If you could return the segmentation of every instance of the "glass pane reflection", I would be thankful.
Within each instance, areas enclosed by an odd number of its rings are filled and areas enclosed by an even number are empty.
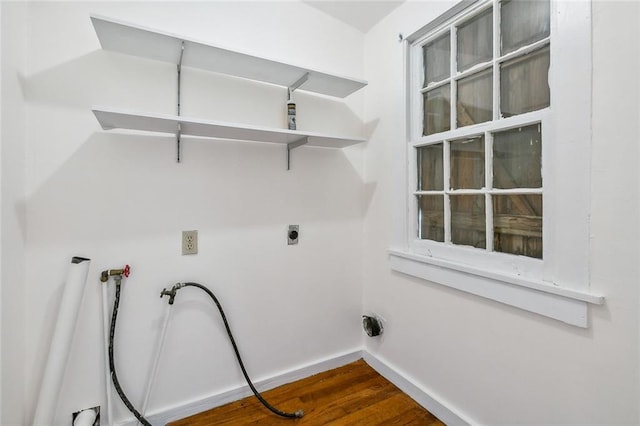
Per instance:
[[[521,47],[545,38],[550,35],[550,2],[547,0],[503,0],[501,3],[501,47],[502,55],[516,50]]]
[[[457,94],[457,114],[456,121],[458,127],[462,127],[483,122],[489,121],[493,119],[493,87],[492,70],[488,69],[458,81]]]
[[[503,63],[500,68],[501,93],[500,100],[502,117],[507,117],[541,109],[549,106],[550,100],[550,91],[548,82],[549,60],[549,46]]]
[[[542,188],[542,171],[541,156],[542,152],[541,125],[536,124],[494,134],[493,149],[493,187],[502,189],[523,188]]]
[[[423,130],[423,135],[428,135],[445,131],[450,130],[450,84],[445,85],[426,92],[423,96],[424,107]]]
[[[486,230],[485,199],[485,195],[450,195],[451,209],[451,239],[452,243],[460,245],[466,245],[478,248],[486,248]]]
[[[419,222],[419,228],[418,230],[420,239],[426,239],[440,242],[444,242],[444,195],[422,195],[418,196]]]
[[[423,56],[424,78],[423,87],[425,87],[429,84],[435,82],[442,81],[450,76],[450,64],[451,60],[450,55],[450,36],[448,32],[446,34],[430,42],[423,46]]]
[[[485,159],[484,136],[477,137],[458,141],[452,141],[450,145],[450,183],[451,189],[479,189],[485,187]]]
[[[493,28],[492,9],[488,10],[459,26],[457,32],[457,59],[458,71],[463,71],[479,63],[490,61],[493,56]]]
[[[440,144],[425,146],[417,148],[418,160],[418,190],[426,191],[431,190],[443,190],[443,143],[438,143]]]
[[[541,259],[543,246],[542,233],[542,195],[538,194],[500,195],[493,196],[494,228],[494,251],[526,256]]]

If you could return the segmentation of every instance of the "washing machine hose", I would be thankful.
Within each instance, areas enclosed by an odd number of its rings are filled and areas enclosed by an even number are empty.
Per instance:
[[[119,382],[116,371],[114,357],[114,350],[115,330],[120,299],[121,285],[121,280],[116,278],[116,288],[115,297],[111,321],[109,339],[109,346],[108,350],[109,358],[109,364],[110,374],[116,391],[125,405],[141,424],[145,426],[152,426],[150,422],[146,419],[137,411],[124,392]]]
[[[178,283],[169,291],[163,290],[161,296],[166,295],[170,296],[169,304],[172,304],[177,290],[184,287],[195,287],[203,291],[210,297],[217,307],[224,324],[227,333],[243,375],[248,385],[257,399],[269,410],[273,413],[281,417],[293,419],[303,417],[304,413],[301,409],[292,413],[280,410],[274,407],[265,400],[255,387],[250,378],[246,370],[222,307],[215,295],[208,288],[201,284],[193,282]],[[112,380],[116,391],[125,405],[136,418],[141,423],[145,426],[153,426],[135,408],[129,400],[122,389],[117,377],[113,353],[114,353],[114,344],[115,330],[120,297],[121,285],[120,280],[116,280],[116,290],[110,330],[109,349],[109,366]]]
[[[205,292],[212,300],[216,305],[222,319],[237,359],[239,365],[246,381],[256,398],[268,409],[273,413],[281,417],[294,419],[303,417],[304,413],[301,409],[292,413],[282,411],[274,407],[265,400],[254,386],[246,370],[238,349],[227,320],[226,316],[220,303],[214,294],[208,288],[201,284],[192,282],[183,283],[183,287],[195,287]]]

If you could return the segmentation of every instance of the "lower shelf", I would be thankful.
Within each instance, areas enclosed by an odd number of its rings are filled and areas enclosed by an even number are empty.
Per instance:
[[[304,141],[305,145],[335,148],[341,148],[364,142],[364,139],[338,137],[309,132],[288,130],[220,122],[169,115],[131,112],[113,109],[99,108],[91,109],[104,130],[123,129],[176,134],[180,125],[180,135],[224,139],[285,144],[295,144]]]

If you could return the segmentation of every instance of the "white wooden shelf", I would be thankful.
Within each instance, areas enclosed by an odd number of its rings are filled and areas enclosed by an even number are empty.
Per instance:
[[[308,76],[307,80],[298,89],[343,98],[367,85],[366,81],[329,74],[223,48],[167,33],[149,29],[99,16],[92,16],[91,19],[100,42],[103,49],[176,64],[180,62],[183,43],[184,47],[182,65],[288,87],[293,85]]]
[[[287,145],[287,169],[289,169],[290,150],[302,145],[340,148],[363,142],[365,139],[339,137],[310,132],[272,128],[191,118],[180,116],[181,68],[187,66],[286,87],[290,94],[297,89],[343,98],[367,85],[366,81],[338,76],[234,51],[170,34],[98,16],[91,16],[92,22],[103,49],[176,64],[178,80],[177,91],[177,115],[169,115],[134,112],[108,108],[94,108],[93,112],[104,130],[123,129],[176,134],[177,150],[177,161],[180,162],[180,136],[190,136],[283,144]]]
[[[190,118],[182,116],[134,112],[115,109],[94,107],[92,110],[100,124],[104,130],[123,129],[164,133],[175,135],[179,125],[182,136],[191,136],[211,138],[284,144],[288,146],[295,144],[305,144],[309,146],[340,148],[364,142],[364,139],[356,138],[347,138],[295,130],[279,129],[232,123],[219,122],[208,120]]]

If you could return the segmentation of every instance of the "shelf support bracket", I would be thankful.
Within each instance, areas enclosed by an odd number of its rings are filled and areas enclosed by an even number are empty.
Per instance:
[[[179,61],[177,65],[177,116],[181,116],[181,71],[185,46],[182,40]],[[179,122],[177,126],[176,141],[177,163],[181,163],[181,125]]]
[[[288,88],[288,101],[291,101],[293,92],[299,88],[301,86],[307,81],[309,77],[309,73],[307,71],[304,75],[291,85]]]
[[[305,137],[297,141],[290,143],[287,144],[287,171],[291,170],[290,169],[290,165],[291,151],[292,150],[308,143],[308,137]]]

